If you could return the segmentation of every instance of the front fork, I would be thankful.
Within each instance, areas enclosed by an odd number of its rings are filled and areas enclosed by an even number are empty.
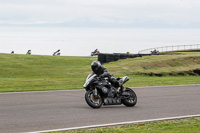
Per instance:
[[[98,93],[96,87],[93,91],[94,97],[96,99],[98,99]]]

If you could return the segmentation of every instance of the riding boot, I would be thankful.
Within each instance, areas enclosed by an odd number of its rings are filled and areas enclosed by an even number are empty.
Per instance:
[[[119,92],[123,95],[127,95],[126,88],[126,87],[121,86],[121,87]]]

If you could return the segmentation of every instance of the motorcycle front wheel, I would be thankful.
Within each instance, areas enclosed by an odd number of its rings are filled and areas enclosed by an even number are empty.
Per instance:
[[[130,88],[126,88],[126,91],[124,91],[130,94],[130,96],[128,98],[122,99],[122,103],[126,106],[128,107],[132,107],[136,105],[137,101],[137,97],[135,92],[131,89]]]
[[[102,99],[100,95],[98,95],[98,98],[95,98],[93,92],[94,91],[87,91],[85,94],[85,100],[88,105],[93,108],[100,108],[102,105],[103,104]]]

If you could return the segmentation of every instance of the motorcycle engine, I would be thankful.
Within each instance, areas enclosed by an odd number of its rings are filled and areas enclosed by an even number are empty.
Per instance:
[[[104,87],[103,86],[102,91],[105,95],[106,94],[108,93],[108,88]]]
[[[116,92],[116,89],[113,87],[111,87],[108,94],[108,97],[114,97]]]

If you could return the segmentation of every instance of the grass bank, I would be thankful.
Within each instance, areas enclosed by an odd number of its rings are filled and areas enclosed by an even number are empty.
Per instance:
[[[91,73],[90,65],[92,61],[97,60],[97,58],[93,57],[79,57],[49,56],[27,55],[22,55],[0,54],[0,92],[8,92],[31,91],[61,90],[76,89],[82,89],[82,87],[88,74]],[[126,75],[130,77],[130,81],[126,83],[126,86],[151,86],[170,85],[193,84],[200,84],[199,76],[198,71],[200,67],[200,53],[198,52],[192,54],[188,54],[184,52],[185,54],[172,55],[146,56],[139,58],[124,59],[106,64],[103,65],[107,67],[109,72],[113,74],[117,77],[124,76]],[[196,74],[194,70],[197,70]]]
[[[137,133],[199,133],[200,131],[200,119],[198,118],[187,118],[189,119],[177,120],[163,121],[144,123],[132,124],[119,126],[111,127],[99,128],[87,129],[75,130],[64,132],[55,132],[58,133],[134,133],[132,132]]]
[[[81,89],[86,77],[90,71],[90,65],[92,61],[96,60],[96,58],[88,57],[64,57],[52,56],[20,55],[16,55],[0,54],[0,92],[10,92],[27,91],[54,90],[77,89]]]
[[[109,63],[107,66],[111,68],[113,73],[114,72],[117,74],[122,74],[128,75],[126,74],[133,75],[140,75],[159,76],[185,76],[190,75],[199,76],[200,74],[200,52],[193,53],[188,53],[184,52],[184,54],[174,55],[161,55],[145,56],[141,58],[140,58],[121,60],[117,62]]]

